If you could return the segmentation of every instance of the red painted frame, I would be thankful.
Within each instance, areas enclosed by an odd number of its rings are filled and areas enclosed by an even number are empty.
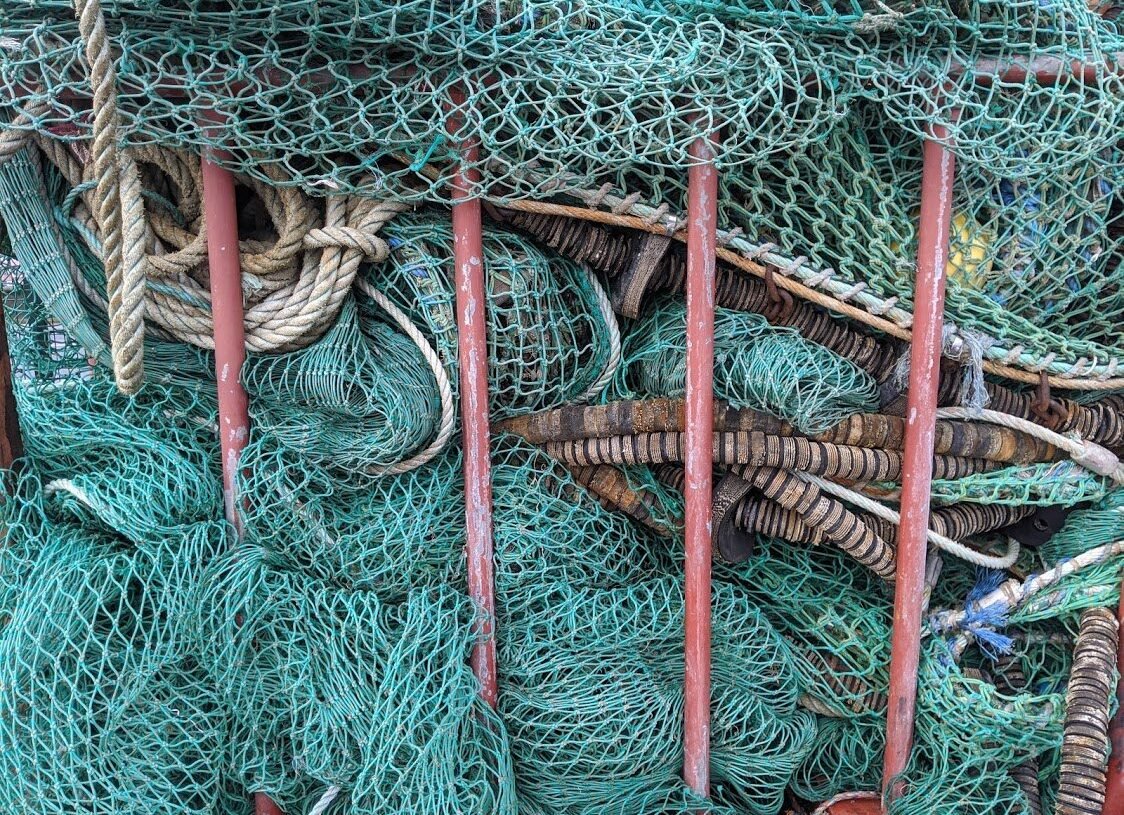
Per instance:
[[[709,740],[710,730],[712,513],[713,429],[713,360],[718,174],[713,165],[713,138],[697,140],[692,146],[688,183],[687,297],[687,342],[685,496],[685,587],[684,778],[689,787],[703,798],[709,795]]]

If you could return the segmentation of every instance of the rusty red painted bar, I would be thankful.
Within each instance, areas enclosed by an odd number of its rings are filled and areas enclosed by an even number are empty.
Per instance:
[[[942,339],[946,263],[948,258],[955,158],[940,142],[948,136],[942,127],[933,127],[933,139],[924,143],[920,218],[908,390],[901,502],[901,521],[898,540],[887,720],[887,739],[883,773],[883,798],[892,798],[899,790],[889,788],[907,765],[912,745],[916,697],[933,452]]]
[[[953,62],[950,73],[958,77],[970,69],[976,83],[987,86],[1000,82],[1020,84],[1032,77],[1041,84],[1050,85],[1069,80],[1078,80],[1087,84],[1094,84],[1101,78],[1114,75],[1124,75],[1124,53],[1105,54],[1101,58],[1091,57],[1075,59],[1052,56],[1040,56],[1032,58],[1010,57],[999,59],[979,59],[969,67]]]
[[[243,307],[234,179],[230,172],[204,157],[202,163],[203,199],[207,236],[210,287],[214,328],[215,356],[224,498],[226,517],[240,535],[241,524],[236,504],[236,481],[240,456],[248,440],[249,431],[248,400],[240,378],[245,355]]]
[[[878,793],[870,792],[846,792],[838,795],[820,805],[813,813],[813,815],[878,815],[881,811],[881,797]]]
[[[1118,669],[1122,678],[1117,687],[1118,710],[1110,723],[1109,731],[1111,750],[1106,775],[1105,800],[1102,809],[1102,815],[1119,815],[1124,812],[1124,591],[1122,591],[1118,611],[1118,619],[1121,623],[1119,634],[1119,644],[1117,658]]]
[[[233,174],[204,156],[201,162],[204,216],[207,230],[208,267],[214,329],[215,359],[225,515],[238,536],[243,532],[237,502],[237,478],[241,455],[249,436],[248,398],[241,380],[241,369],[245,359],[245,342],[237,212]],[[255,815],[282,815],[281,810],[265,793],[257,792],[254,796]]]
[[[255,794],[254,800],[255,808],[255,815],[284,815],[277,805],[268,795],[259,792]]]
[[[471,661],[474,672],[480,684],[480,694],[487,704],[495,706],[498,696],[494,623],[495,611],[493,564],[492,505],[489,447],[490,432],[488,406],[488,358],[486,328],[486,305],[481,203],[475,191],[480,176],[474,168],[478,159],[478,144],[469,141],[460,148],[464,163],[454,176],[451,191],[458,335],[467,533],[467,561],[468,589],[481,614]],[[452,136],[460,129],[460,117],[455,113],[449,117],[448,128]]]
[[[16,403],[10,356],[6,330],[6,314],[0,297],[0,468],[7,470],[12,468],[15,461],[23,456],[24,452]]]
[[[687,333],[685,528],[685,667],[684,690],[684,778],[690,789],[702,796],[709,796],[710,686],[711,660],[711,536],[713,392],[714,316],[718,175],[712,162],[714,137],[698,140],[692,145],[688,184]]]

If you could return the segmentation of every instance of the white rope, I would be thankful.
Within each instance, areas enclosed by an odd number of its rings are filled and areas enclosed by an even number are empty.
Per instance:
[[[964,408],[951,407],[938,409],[937,418],[979,420],[1006,427],[1040,439],[1069,454],[1074,462],[1096,474],[1110,478],[1118,485],[1124,485],[1124,467],[1117,456],[1106,448],[1093,442],[1060,434],[1020,417],[998,411],[983,409],[977,411]]]
[[[1007,569],[1016,562],[1021,548],[1016,540],[1009,539],[1007,552],[1002,557],[988,556],[931,530],[926,531],[928,541],[949,554],[981,567],[992,569]],[[876,516],[897,525],[901,522],[899,513],[859,493],[811,474],[797,471],[796,475],[807,482]]]
[[[342,790],[339,786],[331,785],[325,792],[319,800],[309,811],[308,815],[323,815],[333,803]]]
[[[84,490],[69,479],[56,479],[44,485],[44,489],[47,494],[52,494],[60,492],[64,492],[69,494],[91,510],[97,511],[95,503]]]
[[[1035,595],[1056,585],[1066,577],[1124,554],[1124,541],[1116,541],[1086,551],[1070,559],[1064,560],[1052,569],[1029,578],[1024,583],[1012,578],[972,605],[970,610],[976,614],[993,609],[1006,616],[1024,604]],[[969,608],[941,612],[929,618],[928,630],[937,633],[960,631],[953,645],[953,654],[957,660],[974,638],[973,632],[960,630],[969,618]]]
[[[597,397],[615,375],[621,361],[621,336],[619,326],[610,300],[596,275],[583,265],[583,269],[596,297],[598,306],[609,333],[610,355],[605,367],[600,376],[578,400],[582,402]]]
[[[394,322],[418,347],[434,375],[440,396],[441,417],[436,437],[426,448],[409,458],[391,465],[371,468],[367,471],[374,475],[396,475],[405,473],[417,468],[431,460],[442,450],[453,434],[455,419],[455,407],[450,380],[438,355],[422,333],[412,322],[407,315],[383,294],[361,278],[356,278],[356,285],[359,290],[382,308]]]

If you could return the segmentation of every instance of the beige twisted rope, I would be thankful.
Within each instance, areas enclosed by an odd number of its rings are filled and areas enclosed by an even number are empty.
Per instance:
[[[146,287],[143,238],[144,209],[135,164],[120,159],[117,148],[116,75],[100,0],[75,0],[74,6],[88,64],[93,95],[91,161],[96,188],[92,212],[101,233],[107,286],[110,341],[115,378],[119,389],[126,394],[135,393],[144,381],[143,354]]]
[[[48,110],[47,104],[43,101],[36,101],[19,110],[5,128],[0,128],[0,164],[4,163],[13,157],[29,144],[36,123]]]
[[[376,233],[407,206],[397,203],[338,196],[327,198],[323,217],[315,203],[298,190],[282,185],[275,186],[250,179],[239,179],[253,191],[273,226],[273,235],[248,236],[239,242],[242,271],[246,346],[249,351],[278,353],[299,349],[316,340],[333,323],[364,259],[385,260],[390,248]],[[206,349],[213,349],[213,320],[211,315],[206,244],[206,227],[201,198],[201,172],[197,160],[189,153],[151,146],[123,150],[124,161],[141,166],[146,184],[164,184],[163,196],[174,201],[180,221],[152,206],[144,210],[143,237],[134,244],[144,251],[144,267],[149,283],[146,294],[147,318],[171,337]],[[40,147],[73,187],[91,180],[92,166],[82,164],[62,142],[39,136]],[[72,213],[90,235],[101,232],[92,213],[96,205],[95,191],[86,191]],[[91,250],[105,258],[104,234],[101,246],[91,245]],[[90,286],[78,278],[75,283],[90,295]]]

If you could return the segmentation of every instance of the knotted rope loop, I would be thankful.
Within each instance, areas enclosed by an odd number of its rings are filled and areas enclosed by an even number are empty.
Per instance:
[[[312,228],[304,237],[303,245],[307,248],[318,249],[337,247],[358,251],[372,261],[381,262],[389,257],[389,246],[385,240],[374,235],[370,235],[358,229],[348,227]]]

